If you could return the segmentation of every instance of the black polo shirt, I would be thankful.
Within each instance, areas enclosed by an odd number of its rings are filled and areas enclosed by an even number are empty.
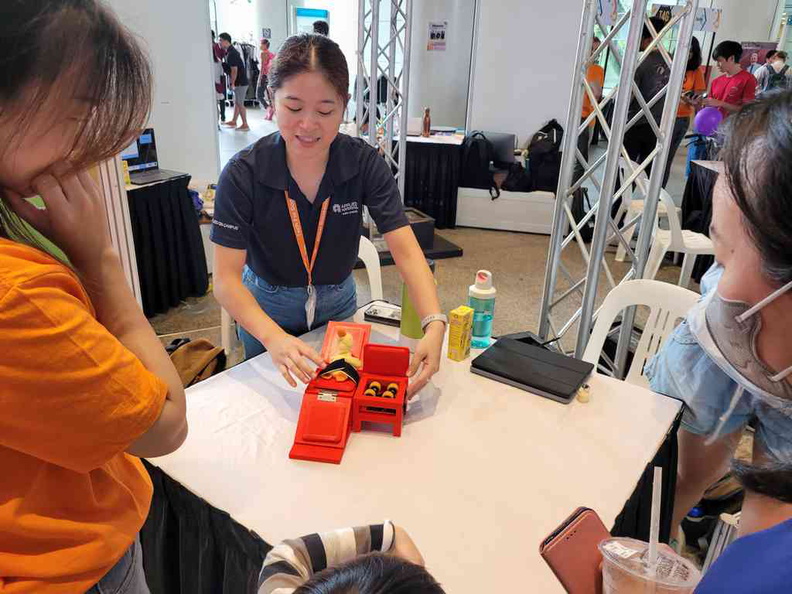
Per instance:
[[[232,158],[222,172],[217,188],[211,239],[216,244],[231,248],[247,250],[247,263],[254,273],[272,285],[294,287],[308,286],[307,274],[294,235],[284,195],[286,188],[297,204],[309,257],[312,253],[322,204],[326,199],[331,201],[313,275],[314,285],[340,284],[350,275],[356,262],[362,225],[363,206],[367,206],[381,233],[387,233],[408,225],[395,179],[383,158],[361,139],[339,134],[331,146],[327,168],[314,203],[308,201],[290,175],[286,162],[285,144],[280,134],[276,132],[261,139]]]
[[[237,67],[238,70],[235,82],[236,86],[247,86],[249,83],[247,76],[246,67],[244,62],[238,50],[234,46],[230,46],[227,51],[226,58],[226,63],[231,67]]]

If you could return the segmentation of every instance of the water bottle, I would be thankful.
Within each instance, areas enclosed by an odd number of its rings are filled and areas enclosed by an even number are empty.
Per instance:
[[[479,270],[476,276],[475,283],[469,287],[468,306],[472,308],[474,312],[471,347],[479,349],[488,348],[491,342],[492,324],[495,304],[496,290],[493,286],[491,272],[484,270]]]

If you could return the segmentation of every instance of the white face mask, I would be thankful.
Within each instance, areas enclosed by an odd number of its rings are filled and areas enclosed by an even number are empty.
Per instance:
[[[757,353],[756,344],[762,323],[757,313],[792,288],[792,281],[774,292],[752,307],[746,303],[722,298],[716,287],[690,311],[687,318],[691,331],[705,352],[738,386],[728,411],[722,416],[717,430],[707,443],[715,440],[736,407],[742,394],[746,390],[762,398],[771,406],[781,407],[792,403],[792,387],[786,378],[792,374],[792,365],[778,373],[774,373],[762,362]]]

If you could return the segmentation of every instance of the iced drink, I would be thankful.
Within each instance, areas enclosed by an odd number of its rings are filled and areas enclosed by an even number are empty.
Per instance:
[[[700,571],[689,561],[665,548],[658,551],[657,562],[654,568],[650,567],[648,561],[648,543],[628,538],[611,538],[600,543],[599,548],[603,557],[603,594],[641,594],[645,593],[668,594],[677,594],[692,593],[701,576]]]

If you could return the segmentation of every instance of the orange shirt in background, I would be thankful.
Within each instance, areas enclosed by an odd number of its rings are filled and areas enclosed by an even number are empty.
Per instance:
[[[605,73],[603,68],[597,64],[591,64],[588,68],[586,74],[586,78],[589,84],[597,83],[601,89],[603,87],[605,79]],[[584,93],[582,112],[582,119],[588,118],[594,110],[591,102],[587,93]],[[594,126],[596,120],[592,120],[591,126]]]
[[[153,486],[140,460],[123,452],[149,429],[159,417],[167,392],[167,385],[144,368],[140,361],[97,321],[89,297],[73,272],[52,258],[32,248],[0,238],[0,482],[0,591],[4,594],[30,593],[51,594],[83,592],[99,581],[129,548],[147,517]]]
[[[693,71],[687,71],[683,85],[683,93],[690,91],[697,93],[703,93],[707,87],[702,67]],[[692,116],[695,112],[694,108],[680,100],[677,117],[679,118]]]

